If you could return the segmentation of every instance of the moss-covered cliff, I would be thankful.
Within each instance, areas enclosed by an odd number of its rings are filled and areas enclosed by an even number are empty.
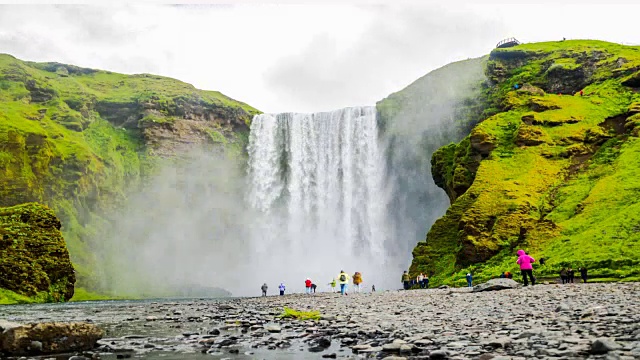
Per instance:
[[[247,141],[250,121],[257,110],[214,91],[202,91],[178,80],[152,75],[126,75],[55,63],[32,63],[19,60],[9,55],[0,55],[0,208],[28,202],[38,202],[51,206],[62,222],[62,227],[81,285],[91,285],[93,255],[89,249],[92,239],[104,220],[100,216],[118,207],[159,159],[204,145],[217,146],[235,156],[243,153]]]
[[[638,279],[640,275],[640,203],[637,199],[640,192],[640,138],[640,48],[597,41],[565,41],[522,45],[492,51],[485,71],[492,85],[487,90],[487,114],[496,113],[476,125],[463,141],[440,148],[432,158],[434,180],[449,194],[452,203],[446,214],[432,226],[425,241],[418,244],[413,253],[412,273],[424,272],[431,275],[433,284],[464,282],[464,274],[471,270],[479,282],[498,275],[503,271],[517,272],[515,250],[524,247],[534,258],[547,258],[546,265],[535,268],[538,277],[555,277],[561,267],[588,267],[591,276],[600,279]]]
[[[5,289],[20,295],[11,294],[5,291],[0,293],[0,304],[7,302],[28,302],[30,298],[42,301],[62,301],[69,300],[74,294],[75,275],[65,243],[60,231],[61,225],[54,212],[41,204],[29,203],[12,207],[0,208],[0,275],[0,289]],[[28,297],[23,299],[19,295]]]

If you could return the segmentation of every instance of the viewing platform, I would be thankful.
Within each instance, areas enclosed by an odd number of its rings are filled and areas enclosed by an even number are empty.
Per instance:
[[[496,48],[507,48],[519,45],[520,44],[521,44],[518,40],[512,37],[513,38],[508,38],[501,41],[496,45]]]

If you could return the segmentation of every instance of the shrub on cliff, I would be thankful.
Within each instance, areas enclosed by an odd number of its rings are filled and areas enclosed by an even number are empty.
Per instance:
[[[67,301],[74,295],[75,276],[74,271],[65,242],[60,231],[61,224],[54,212],[45,206],[34,203],[28,203],[19,206],[0,208],[0,275],[0,288],[8,289],[16,293],[43,301]]]

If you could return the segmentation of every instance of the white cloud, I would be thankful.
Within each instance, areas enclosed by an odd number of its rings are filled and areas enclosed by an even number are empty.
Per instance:
[[[62,62],[126,73],[154,73],[177,78],[204,89],[216,90],[268,112],[289,111],[316,111],[352,105],[372,104],[430,71],[449,62],[488,53],[501,38],[515,36],[524,41],[539,41],[566,38],[594,38],[627,43],[638,42],[634,18],[640,11],[640,5],[605,5],[547,2],[543,4],[525,5],[479,3],[420,3],[407,1],[373,5],[332,3],[328,4],[267,5],[251,4],[232,6],[225,5],[167,6],[161,5],[117,6],[0,6],[0,50],[26,60]]]

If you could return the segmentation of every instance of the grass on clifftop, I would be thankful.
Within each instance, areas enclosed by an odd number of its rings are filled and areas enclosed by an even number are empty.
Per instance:
[[[635,115],[640,96],[633,79],[640,77],[640,48],[594,41],[567,41],[524,45],[494,51],[488,63],[488,76],[496,82],[490,100],[501,108],[498,113],[480,123],[471,131],[469,144],[458,144],[469,149],[466,155],[487,151],[480,159],[474,181],[465,193],[456,198],[446,215],[431,228],[426,243],[419,243],[414,252],[412,273],[424,272],[431,275],[432,284],[464,285],[466,272],[473,272],[476,284],[497,276],[505,270],[519,275],[515,252],[521,247],[536,259],[546,258],[546,266],[535,266],[536,277],[555,278],[562,267],[588,267],[590,276],[597,280],[636,279],[640,276],[640,206],[637,200],[640,193],[640,142]],[[437,168],[449,186],[456,186],[453,172],[468,158],[452,156],[453,146],[440,151]],[[512,89],[515,83],[527,85],[516,91]]]

